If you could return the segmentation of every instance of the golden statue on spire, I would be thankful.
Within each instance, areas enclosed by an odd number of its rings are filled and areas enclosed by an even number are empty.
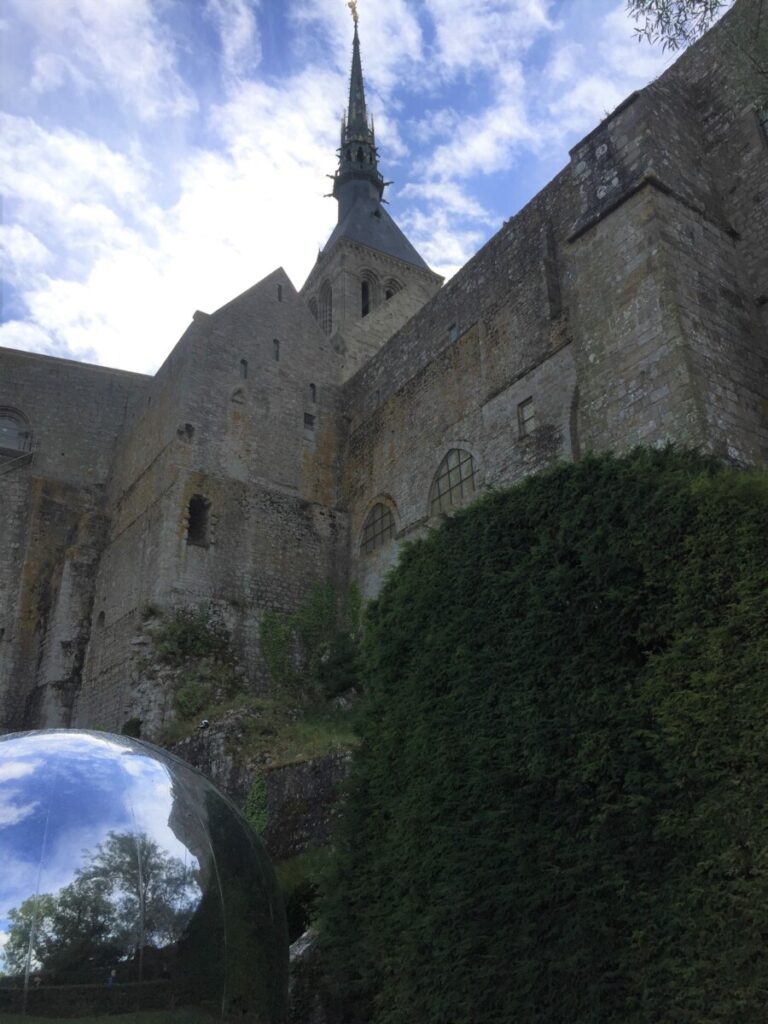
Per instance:
[[[347,5],[351,12],[356,27],[358,23],[359,17],[357,6],[357,0],[348,0]]]

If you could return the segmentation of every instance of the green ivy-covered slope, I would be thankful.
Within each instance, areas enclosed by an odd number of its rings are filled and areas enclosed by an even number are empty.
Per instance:
[[[348,1018],[383,1024],[651,1024],[718,1024],[764,1020],[768,1005],[768,484],[765,473],[733,471],[692,452],[637,450],[626,458],[591,457],[487,497],[408,549],[368,616],[364,676],[368,694],[362,739],[337,840],[336,874],[328,882],[323,924],[324,952]]]

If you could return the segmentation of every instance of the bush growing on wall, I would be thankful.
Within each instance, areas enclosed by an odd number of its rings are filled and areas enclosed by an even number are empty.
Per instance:
[[[382,1024],[491,1024],[524,1020],[533,1024],[646,1024],[650,1021],[703,1024],[765,1020],[768,980],[765,940],[768,932],[768,481],[765,474],[735,472],[693,452],[638,450],[625,458],[591,457],[491,495],[408,549],[368,615],[364,659],[367,705],[323,913],[325,954],[350,1019]]]

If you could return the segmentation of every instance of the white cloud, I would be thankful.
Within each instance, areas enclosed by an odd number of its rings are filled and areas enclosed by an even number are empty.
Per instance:
[[[42,762],[38,760],[10,760],[0,763],[0,784],[6,782],[23,778],[33,773],[41,766]]]
[[[371,94],[367,99],[376,99],[376,94],[386,98],[396,85],[419,74],[417,67],[424,60],[422,31],[413,4],[405,0],[366,0],[360,7],[360,24],[361,54],[366,85]],[[351,56],[352,22],[345,3],[340,1],[331,3],[326,0],[305,0],[294,8],[293,15],[299,25],[307,25],[313,33],[322,32],[328,40],[330,47],[327,57],[345,77],[349,74]],[[346,88],[334,98],[337,109],[346,105]],[[386,45],[376,44],[380,40],[386,40]]]
[[[500,69],[515,54],[525,50],[539,33],[553,28],[548,16],[549,0],[464,0],[458,5],[455,0],[426,0],[425,6],[434,22],[436,37],[436,60],[442,72],[449,76],[460,72],[475,74],[481,69],[486,71]]]
[[[172,39],[156,17],[150,0],[10,0],[17,17],[35,30],[37,40],[32,88],[38,92],[59,87],[67,74],[78,84],[88,83],[110,92],[123,104],[134,108],[141,116],[150,120],[163,116],[183,117],[196,109],[196,99],[177,71]]]
[[[9,790],[4,792],[0,792],[0,828],[3,828],[14,825],[28,817],[33,813],[38,805],[36,802],[24,803],[16,803],[19,795],[15,790]]]
[[[225,76],[238,78],[257,66],[261,59],[261,44],[255,14],[253,0],[206,0],[206,11],[217,27],[222,53],[223,69]]]

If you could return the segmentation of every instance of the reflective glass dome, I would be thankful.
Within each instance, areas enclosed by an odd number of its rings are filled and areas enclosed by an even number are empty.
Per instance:
[[[234,806],[202,775],[169,753],[126,737],[79,731],[49,731],[0,736],[0,1022],[7,1023],[57,1020],[99,1023],[107,1016],[134,1024],[200,1024],[213,1021],[283,1024],[286,1017],[288,950],[284,913],[271,865],[257,838]]]

